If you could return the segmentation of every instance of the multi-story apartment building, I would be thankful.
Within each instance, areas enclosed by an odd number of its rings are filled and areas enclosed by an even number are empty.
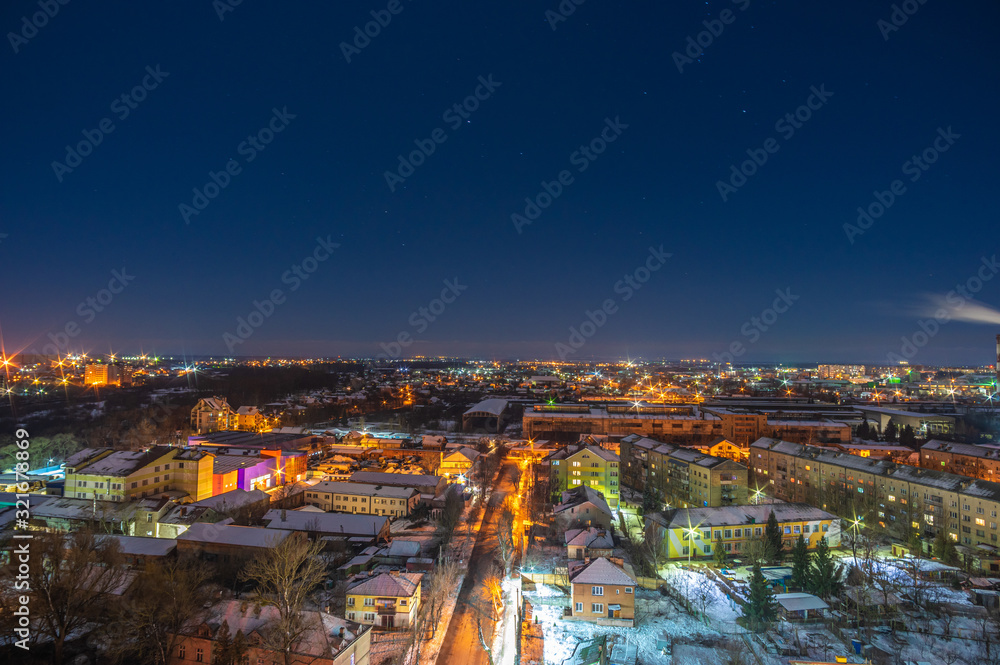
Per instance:
[[[818,365],[818,374],[820,379],[829,380],[851,378],[857,378],[865,376],[865,365]]]
[[[216,431],[237,429],[237,415],[224,397],[215,396],[210,398],[201,398],[191,410],[191,426],[198,434]]]
[[[579,440],[582,435],[643,435],[665,441],[696,445],[710,443],[722,436],[741,448],[762,436],[781,436],[805,443],[837,443],[851,440],[851,427],[844,423],[823,419],[805,419],[797,414],[795,420],[788,418],[790,414],[724,406],[681,405],[564,403],[560,404],[537,404],[525,408],[523,418],[523,433],[529,439],[571,442]]]
[[[746,504],[748,495],[748,474],[747,467],[730,459],[710,456],[697,450],[659,442],[652,439],[631,435],[621,440],[622,482],[627,487],[641,493],[651,490],[664,502],[674,507],[720,506]]]
[[[771,505],[738,506],[676,510],[646,516],[646,534],[654,542],[663,542],[666,556],[672,559],[713,555],[715,547],[721,544],[727,554],[737,556],[746,549],[748,541],[754,538],[763,538],[763,532],[772,511],[781,530],[783,544],[786,549],[791,549],[801,534],[804,538],[808,548],[815,548],[824,536],[830,547],[840,546],[841,527],[840,518],[821,509],[802,503],[775,503]]]
[[[1000,448],[931,440],[920,448],[920,466],[924,468],[938,470],[979,479],[1000,482]]]
[[[90,364],[85,367],[84,381],[85,385],[92,385],[96,386],[113,385],[117,386],[121,384],[121,380],[119,372],[119,368],[113,365],[101,364]]]
[[[346,593],[346,619],[368,625],[375,625],[387,628],[404,628],[412,626],[420,606],[421,598],[420,584],[423,573],[406,573],[393,571],[372,576],[365,575],[349,581]]]
[[[584,446],[570,445],[546,457],[550,468],[550,486],[553,491],[585,486],[601,493],[612,510],[617,510],[620,495],[619,456],[601,447],[588,445]]]
[[[316,484],[305,492],[305,503],[321,508],[326,511],[360,514],[382,515],[392,517],[407,517],[420,503],[420,494],[415,488],[386,486],[353,482],[324,481]]]
[[[575,619],[615,625],[634,625],[636,580],[633,574],[625,569],[623,562],[619,559],[609,559],[602,557],[593,560],[583,561],[570,561],[568,565],[568,575],[571,586],[571,616]]]
[[[242,431],[260,432],[265,428],[266,422],[266,418],[257,406],[241,406],[236,411],[236,429]]]
[[[893,538],[907,542],[915,535],[921,537],[926,547],[942,529],[959,545],[959,551],[988,571],[1000,571],[999,539],[1000,484],[949,473],[829,451],[773,439],[761,439],[752,444],[750,461],[759,483],[769,482],[770,492],[776,497],[787,501],[802,502],[836,513],[851,520],[858,519],[866,526],[883,529]]]

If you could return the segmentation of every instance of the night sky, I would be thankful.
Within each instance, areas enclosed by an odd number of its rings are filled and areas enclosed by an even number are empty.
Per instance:
[[[892,2],[791,3],[756,0],[652,3],[581,2],[525,2],[271,2],[67,3],[52,18],[37,14],[37,1],[9,0],[0,12],[4,134],[0,197],[0,262],[5,274],[0,319],[6,350],[317,356],[438,354],[495,358],[723,357],[736,344],[736,361],[884,363],[920,330],[928,303],[972,279],[978,301],[989,308],[1000,302],[996,264],[998,6],[993,2],[907,1],[894,18]],[[916,363],[990,364],[999,326],[953,320],[937,327],[907,358]],[[858,208],[877,204],[876,189],[887,206],[881,216],[858,227]],[[964,299],[953,295],[948,316],[963,316]]]

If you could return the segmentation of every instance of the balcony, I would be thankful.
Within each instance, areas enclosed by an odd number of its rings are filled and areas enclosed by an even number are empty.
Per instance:
[[[397,611],[397,607],[395,602],[380,602],[376,604],[376,606],[378,615],[394,615]]]

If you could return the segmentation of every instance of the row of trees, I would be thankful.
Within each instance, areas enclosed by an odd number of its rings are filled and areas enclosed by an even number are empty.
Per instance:
[[[60,665],[65,661],[68,643],[85,638],[90,650],[98,650],[109,662],[165,664],[177,646],[181,634],[192,627],[219,594],[209,582],[212,572],[203,562],[181,559],[150,563],[140,570],[129,569],[116,539],[104,538],[86,530],[70,534],[36,533],[31,541],[28,579],[31,600],[32,654],[50,650],[51,662]],[[238,576],[252,590],[248,603],[275,606],[277,617],[263,632],[261,646],[290,662],[297,645],[311,626],[303,612],[309,597],[327,578],[327,564],[320,554],[321,544],[290,537],[280,545],[246,563]],[[7,569],[0,594],[0,628],[12,634],[17,618],[13,613],[19,603],[13,570]],[[247,651],[246,635],[231,636],[226,625],[219,636],[212,662],[237,663]]]

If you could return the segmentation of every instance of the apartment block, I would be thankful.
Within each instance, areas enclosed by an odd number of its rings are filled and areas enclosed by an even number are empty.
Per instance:
[[[685,448],[633,435],[621,440],[622,477],[624,485],[640,493],[651,490],[664,502],[674,507],[708,507],[746,504],[748,477],[747,467],[730,459],[710,456],[692,448]]]
[[[550,468],[550,483],[552,488],[567,489],[584,486],[601,493],[612,510],[617,509],[620,495],[619,456],[601,447],[570,445],[552,454],[547,458]]]
[[[759,484],[769,483],[769,492],[778,498],[793,502],[804,502],[853,520],[858,518],[867,526],[880,528],[893,538],[906,542],[915,534],[929,544],[941,529],[959,545],[959,551],[990,572],[1000,571],[999,538],[1000,483],[882,460],[877,460],[771,439],[761,439],[751,445],[751,463]]]
[[[305,503],[328,511],[361,514],[381,515],[393,517],[407,517],[420,503],[420,494],[415,488],[387,486],[352,482],[323,481],[305,491]]]
[[[191,428],[200,434],[210,432],[236,429],[238,418],[236,413],[224,397],[215,396],[210,398],[201,398],[191,410]]]
[[[937,470],[980,479],[1000,482],[1000,448],[971,445],[935,440],[930,440],[920,448],[920,467]]]

